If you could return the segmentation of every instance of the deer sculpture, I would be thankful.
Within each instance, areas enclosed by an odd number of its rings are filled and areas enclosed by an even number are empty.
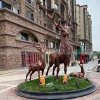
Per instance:
[[[81,68],[81,72],[73,72],[68,75],[74,77],[79,78],[83,78],[85,74],[84,67],[83,69],[83,64],[79,64],[80,68]]]
[[[46,75],[48,75],[49,69],[53,66],[53,74],[52,72],[53,76],[56,68],[57,68],[57,72],[56,77],[58,80],[58,76],[60,68],[59,69],[60,64],[62,64],[63,62],[64,66],[64,71],[65,75],[67,71],[67,66],[69,66],[70,62],[70,57],[71,55],[62,54],[58,53],[52,53],[54,54],[50,54],[49,59],[49,65],[47,69]],[[54,66],[52,65],[54,64]]]
[[[30,64],[28,67],[28,72],[27,72],[25,81],[27,81],[28,74],[29,76],[30,74],[30,79],[31,81],[32,74],[37,71],[38,71],[38,76],[40,80],[40,71],[42,71],[42,75],[43,75],[45,67],[45,63],[44,58],[45,48],[40,46],[39,44],[38,46],[34,46],[40,51],[41,56],[40,60],[36,63],[32,65]]]
[[[56,77],[58,80],[58,76],[59,70],[60,70],[59,65],[63,63],[64,65],[64,71],[65,75],[67,71],[67,66],[69,66],[71,55],[72,49],[72,45],[71,47],[69,39],[70,29],[69,22],[68,22],[64,20],[61,21],[61,19],[58,23],[54,20],[55,18],[55,11],[52,17],[51,15],[47,13],[47,16],[52,19],[55,26],[59,28],[60,31],[61,29],[61,34],[60,49],[60,53],[56,53],[50,54],[49,59],[49,64],[46,74],[47,76],[50,68],[50,66],[51,68],[54,63],[53,70],[53,76],[54,74],[55,68],[57,68],[57,72]]]

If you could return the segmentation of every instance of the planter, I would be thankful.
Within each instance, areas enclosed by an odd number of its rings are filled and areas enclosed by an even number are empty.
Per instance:
[[[28,98],[32,99],[47,100],[53,100],[57,99],[55,100],[60,99],[60,100],[63,99],[69,99],[78,97],[87,95],[94,92],[95,90],[96,92],[96,87],[90,80],[91,83],[92,84],[87,87],[82,89],[67,91],[69,90],[65,91],[62,91],[58,92],[60,91],[46,92],[34,92],[27,90],[22,89],[19,84],[19,87],[18,85],[17,91],[17,95]]]

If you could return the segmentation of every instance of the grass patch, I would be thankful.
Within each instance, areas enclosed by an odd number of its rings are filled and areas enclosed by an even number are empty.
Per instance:
[[[70,77],[68,79],[68,83],[67,84],[63,84],[63,76],[59,76],[59,80],[57,81],[54,76],[50,76],[46,78],[46,85],[43,87],[39,85],[39,79],[33,79],[35,80],[25,82],[19,85],[19,89],[20,88],[23,90],[33,92],[58,92],[69,91],[83,89],[89,87],[92,83],[92,82],[86,79],[82,78],[82,79]]]

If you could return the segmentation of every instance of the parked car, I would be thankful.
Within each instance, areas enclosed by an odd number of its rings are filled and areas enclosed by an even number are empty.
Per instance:
[[[97,72],[100,72],[100,58],[98,61]]]

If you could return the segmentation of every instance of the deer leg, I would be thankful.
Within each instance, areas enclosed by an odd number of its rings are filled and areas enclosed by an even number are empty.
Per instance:
[[[39,84],[40,82],[40,70],[38,70],[38,74]]]
[[[53,72],[52,75],[54,75],[55,70],[56,66],[54,64],[53,68]]]
[[[48,75],[49,69],[52,67],[53,63],[49,63],[48,69],[47,70],[46,75]]]
[[[67,67],[64,63],[64,72],[66,75],[67,69]]]
[[[57,66],[57,71],[56,78],[58,79],[59,70],[60,70],[59,66]]]
[[[30,82],[31,80],[32,75],[34,72],[33,70],[30,74]]]
[[[26,77],[25,81],[27,81],[27,78],[31,71],[29,68],[27,75],[26,73]]]
[[[68,64],[67,65],[69,66],[71,58],[71,54],[69,54],[68,57]]]
[[[38,70],[38,77],[40,80],[40,70]]]
[[[59,69],[60,71],[59,64],[60,66],[59,62],[60,64],[59,60],[59,56],[56,60],[55,65],[56,68],[57,66],[57,72],[56,77],[58,80]]]
[[[59,69],[60,71],[59,64],[60,66],[58,58],[55,65],[56,68],[57,66],[57,72],[56,77],[58,80]]]
[[[42,76],[44,73],[44,68],[42,71]]]

